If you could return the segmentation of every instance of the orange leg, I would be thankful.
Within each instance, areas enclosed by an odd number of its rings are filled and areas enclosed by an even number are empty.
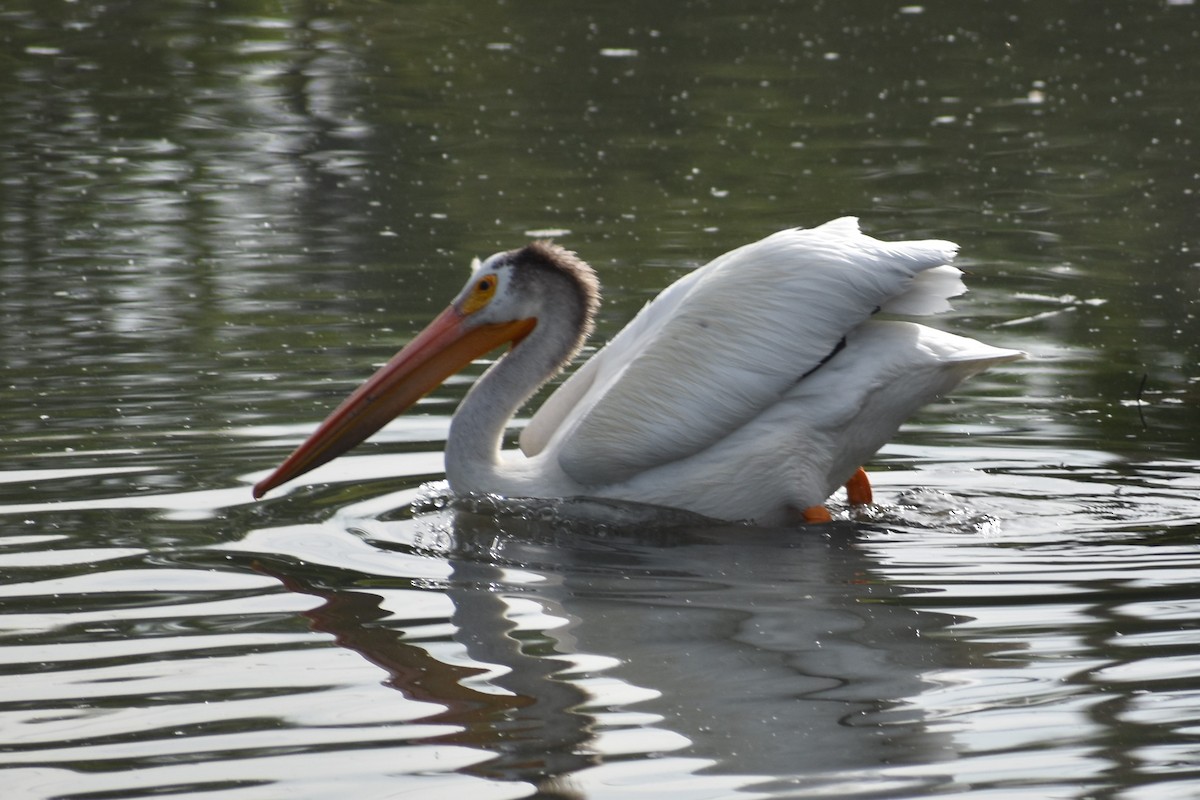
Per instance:
[[[864,505],[871,504],[873,500],[872,488],[867,473],[860,466],[845,484],[849,503],[853,505]],[[805,508],[802,513],[803,520],[807,524],[825,523],[832,521],[831,515],[822,504]]]
[[[872,503],[873,496],[871,486],[867,474],[860,466],[845,485],[849,503],[853,505],[864,505]]]
[[[805,524],[811,524],[831,522],[832,518],[827,509],[822,505],[817,505],[806,508],[802,513]]]

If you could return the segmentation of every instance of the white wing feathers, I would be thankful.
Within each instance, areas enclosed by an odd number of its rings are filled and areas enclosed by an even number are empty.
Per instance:
[[[947,266],[958,246],[946,241],[883,242],[860,233],[856,218],[846,217],[809,230],[785,230],[721,256],[667,288],[623,330],[556,391],[522,432],[521,447],[530,456],[547,449],[571,478],[584,485],[618,483],[643,470],[690,456],[717,442],[773,404],[839,346],[846,334],[879,310],[908,314],[934,313],[949,308],[946,298],[964,292],[958,270]]]

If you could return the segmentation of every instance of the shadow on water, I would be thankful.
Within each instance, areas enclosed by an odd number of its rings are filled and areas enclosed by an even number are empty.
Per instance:
[[[948,614],[916,610],[899,601],[906,592],[878,578],[855,523],[841,522],[806,531],[753,528],[680,519],[651,523],[633,508],[635,524],[613,524],[624,509],[575,507],[567,520],[546,509],[476,502],[393,519],[339,514],[306,545],[285,528],[255,531],[243,545],[260,553],[255,568],[325,602],[305,614],[312,626],[387,671],[387,684],[407,697],[442,708],[421,723],[451,726],[426,741],[481,749],[491,756],[463,771],[490,780],[532,783],[547,792],[587,793],[587,770],[609,761],[667,755],[690,760],[687,772],[735,779],[735,785],[771,791],[813,791],[826,784],[845,791],[856,774],[869,785],[865,797],[885,790],[877,771],[882,765],[927,764],[908,791],[948,782],[929,766],[954,755],[948,739],[927,729],[921,712],[905,702],[931,686],[925,675],[934,669],[980,663],[987,658],[987,647],[936,636],[955,620]],[[449,599],[452,609],[443,617],[414,621],[414,609],[401,599],[414,589]],[[315,543],[330,536],[353,548],[369,547],[376,570]],[[891,777],[891,789],[910,781]]]

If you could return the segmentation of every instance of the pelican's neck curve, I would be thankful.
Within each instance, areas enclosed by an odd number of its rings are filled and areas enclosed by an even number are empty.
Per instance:
[[[535,391],[559,370],[573,354],[570,341],[540,318],[534,330],[489,368],[468,392],[452,419],[445,451],[446,476],[451,489],[457,493],[490,493],[519,496],[527,493],[518,478],[501,455],[504,435],[510,420]]]

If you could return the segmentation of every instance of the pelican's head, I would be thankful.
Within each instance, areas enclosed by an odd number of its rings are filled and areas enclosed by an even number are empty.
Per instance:
[[[344,401],[273,473],[256,485],[253,492],[256,499],[276,487],[331,460],[360,443],[473,360],[504,344],[518,345],[543,322],[564,341],[558,347],[558,366],[575,353],[590,331],[599,296],[594,271],[572,253],[548,242],[535,242],[520,249],[498,253],[482,261],[473,260],[471,277],[448,307],[396,355]]]
[[[572,356],[592,330],[594,317],[599,304],[599,285],[594,270],[572,252],[547,241],[536,241],[519,249],[497,253],[482,261],[472,260],[472,276],[452,303],[464,316],[473,318],[478,324],[491,323],[495,324],[523,320],[552,322],[573,340],[569,349]]]

